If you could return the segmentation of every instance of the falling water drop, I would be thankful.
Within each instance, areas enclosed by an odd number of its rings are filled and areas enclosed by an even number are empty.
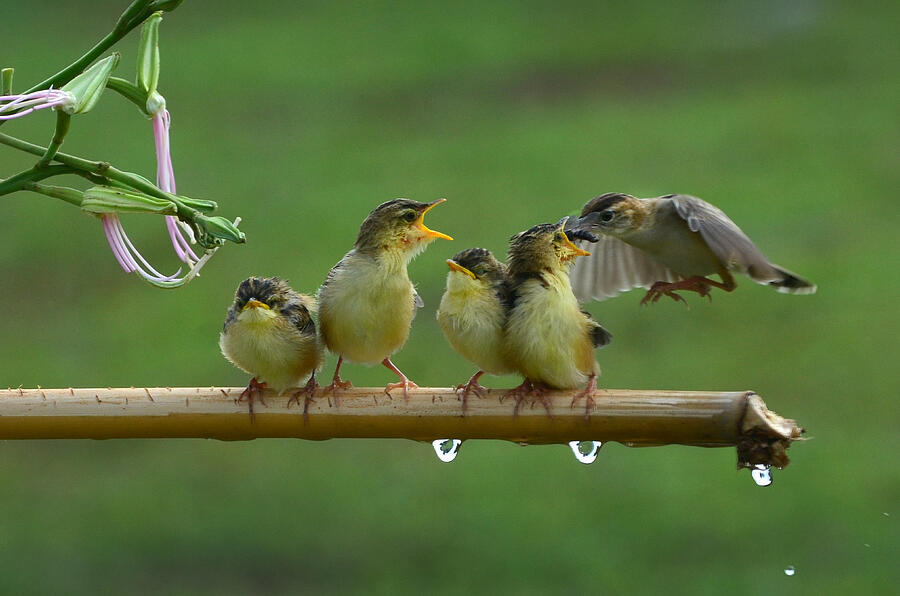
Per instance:
[[[458,454],[462,441],[459,439],[437,439],[432,442],[436,454],[440,461],[448,463],[453,461]]]
[[[578,462],[585,464],[591,464],[597,459],[599,451],[602,446],[602,442],[598,441],[571,441],[569,444]]]
[[[793,576],[796,572],[794,566],[788,566],[788,567],[784,569],[784,571],[785,575],[789,576]]]
[[[763,487],[770,486],[773,481],[769,465],[763,464],[756,464],[751,472],[751,475],[756,484]]]

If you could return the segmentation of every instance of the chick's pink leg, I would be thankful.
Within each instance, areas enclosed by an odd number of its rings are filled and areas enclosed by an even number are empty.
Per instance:
[[[340,368],[342,364],[343,357],[339,355],[339,357],[333,377],[332,383],[323,389],[323,394],[331,391],[337,402],[337,390],[340,389],[345,390],[354,387],[350,381],[342,381],[339,374]]]
[[[409,387],[418,388],[417,384],[410,380],[392,363],[389,356],[382,361],[383,365],[400,377],[401,381],[396,383],[390,383],[386,385],[384,392],[390,396],[390,391],[394,389],[403,387],[404,397],[407,402],[409,397],[408,393]]]

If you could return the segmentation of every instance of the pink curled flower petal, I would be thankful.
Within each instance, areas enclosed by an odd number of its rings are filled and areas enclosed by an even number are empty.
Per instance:
[[[0,96],[0,120],[7,120],[24,116],[37,110],[58,107],[74,101],[72,95],[65,91],[51,89],[25,94]],[[7,113],[16,110],[22,110],[12,114]]]
[[[180,234],[180,231],[177,226],[176,219],[174,216],[166,216],[166,224],[170,239],[175,250],[176,254],[181,261],[187,262],[188,255],[183,249],[182,245],[183,239]]]
[[[128,273],[132,272],[127,262],[120,253],[118,244],[114,236],[114,232],[112,224],[110,220],[117,216],[108,214],[101,216],[101,219],[104,231],[109,245],[115,257],[125,272]]]
[[[164,109],[155,113],[152,117],[152,121],[157,162],[157,186],[163,191],[173,193],[177,192],[169,142],[170,113]],[[184,236],[182,231],[177,224],[177,218],[173,216],[166,216],[166,223],[170,239],[177,256],[183,262],[190,266],[199,259]]]
[[[120,222],[117,218],[115,223],[117,227],[120,236],[128,246],[129,253],[138,259],[152,274],[152,276],[159,280],[166,281],[176,278],[180,272],[180,268],[174,275],[166,276],[160,273],[151,266],[136,248],[130,240]],[[140,272],[142,276],[146,277],[150,276],[136,264],[136,270]]]

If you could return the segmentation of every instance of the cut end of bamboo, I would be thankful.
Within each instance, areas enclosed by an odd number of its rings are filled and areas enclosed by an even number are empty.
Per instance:
[[[747,407],[741,425],[741,438],[737,445],[738,459],[738,469],[764,465],[782,468],[788,465],[790,461],[786,451],[794,440],[801,440],[805,430],[792,419],[786,419],[767,408],[761,397],[755,393],[747,392]]]

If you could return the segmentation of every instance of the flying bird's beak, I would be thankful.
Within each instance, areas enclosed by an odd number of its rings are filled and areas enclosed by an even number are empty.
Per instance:
[[[575,256],[589,256],[591,253],[578,247],[571,242],[565,232],[563,232],[565,245]]]
[[[255,299],[251,299],[243,306],[242,311],[246,310],[249,308],[262,308],[266,310],[271,310],[269,306],[262,302]]]
[[[459,272],[469,276],[473,279],[476,279],[476,275],[472,272],[455,261],[451,259],[447,259],[446,262],[451,271]]]
[[[448,240],[454,240],[450,236],[434,230],[429,229],[424,223],[424,218],[425,214],[437,205],[445,201],[445,198],[441,198],[426,205],[419,217],[414,223],[413,225],[425,234],[426,237],[435,238],[440,238]]]

